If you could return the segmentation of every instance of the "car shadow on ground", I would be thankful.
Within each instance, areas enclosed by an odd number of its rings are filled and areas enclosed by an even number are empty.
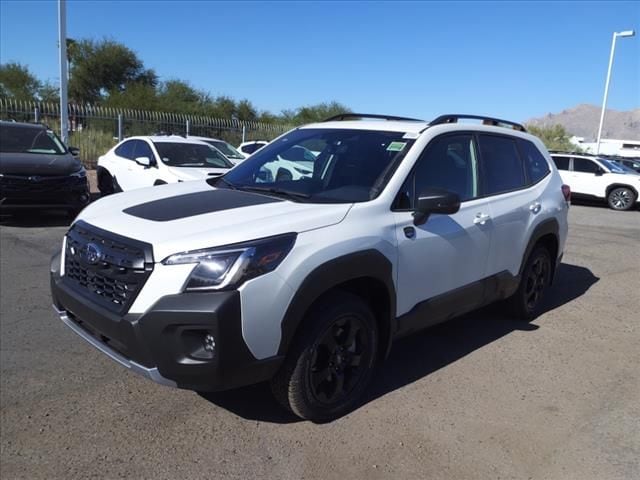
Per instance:
[[[57,227],[64,226],[69,226],[73,220],[67,211],[61,209],[41,210],[21,209],[19,210],[10,210],[0,211],[0,226],[5,226],[25,228]],[[90,203],[100,198],[100,194],[93,191],[90,195]]]
[[[476,350],[516,330],[532,332],[541,328],[533,323],[517,321],[505,314],[500,304],[495,304],[397,341],[393,346],[390,356],[376,373],[371,385],[360,406],[416,381],[462,358]],[[275,423],[289,423],[300,421],[297,417],[281,408],[270,394],[269,386],[265,383],[226,392],[200,393],[202,397],[214,404],[246,419]],[[569,264],[560,264],[555,281],[545,300],[544,313],[562,306],[585,294],[599,279],[587,268]]]
[[[55,210],[38,212],[26,211],[6,212],[0,213],[0,226],[27,228],[56,227],[69,226],[72,220],[68,214],[62,210]]]

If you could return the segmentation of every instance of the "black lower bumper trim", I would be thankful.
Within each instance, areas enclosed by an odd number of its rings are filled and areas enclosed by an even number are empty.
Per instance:
[[[52,271],[51,282],[52,295],[55,308],[67,316],[84,335],[90,335],[99,345],[85,338],[105,353],[113,352],[127,362],[133,362],[143,370],[157,372],[156,379],[151,374],[146,376],[160,383],[169,384],[173,381],[178,387],[199,391],[225,390],[261,382],[270,379],[281,365],[283,359],[280,355],[259,360],[251,354],[242,336],[239,292],[234,291],[201,293],[187,293],[162,297],[144,314],[119,316],[99,307],[64,284],[57,272]],[[212,352],[205,349],[208,334],[215,345]]]

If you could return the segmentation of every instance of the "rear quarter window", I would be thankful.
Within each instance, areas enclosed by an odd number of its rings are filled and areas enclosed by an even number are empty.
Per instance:
[[[548,162],[538,148],[530,141],[522,139],[517,140],[528,176],[529,180],[529,183],[533,184],[538,182],[548,174],[550,170]]]

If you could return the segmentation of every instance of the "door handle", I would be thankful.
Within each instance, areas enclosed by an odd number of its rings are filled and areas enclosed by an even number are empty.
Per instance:
[[[534,214],[536,214],[540,212],[541,210],[541,205],[539,202],[535,202],[529,206],[529,210]]]
[[[473,221],[474,224],[479,225],[485,225],[490,218],[491,218],[490,215],[482,213],[477,213]]]

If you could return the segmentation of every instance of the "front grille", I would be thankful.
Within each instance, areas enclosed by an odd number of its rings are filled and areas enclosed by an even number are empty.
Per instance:
[[[79,221],[68,232],[66,241],[64,281],[74,289],[96,303],[115,313],[125,313],[134,301],[153,269],[152,245],[108,232]]]
[[[31,176],[5,175],[0,176],[0,190],[6,194],[17,192],[44,193],[51,193],[69,190],[81,183],[81,178],[70,176],[39,176],[35,175]]]

